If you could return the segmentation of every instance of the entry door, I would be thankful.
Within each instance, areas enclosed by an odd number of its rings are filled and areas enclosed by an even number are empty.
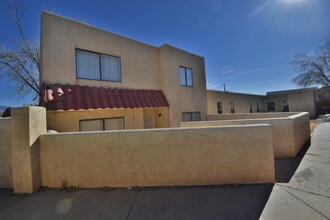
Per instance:
[[[149,129],[154,128],[154,115],[144,115],[144,127],[145,129]]]

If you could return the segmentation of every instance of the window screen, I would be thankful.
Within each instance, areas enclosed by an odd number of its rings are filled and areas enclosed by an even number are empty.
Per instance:
[[[121,82],[121,69],[120,58],[118,57],[107,55],[76,49],[76,64],[77,78],[100,80],[119,82]]]
[[[77,74],[78,78],[95,79],[95,80],[100,79],[100,72],[99,55],[95,53],[80,50],[76,50]]]
[[[106,55],[101,55],[101,66],[102,80],[117,81],[121,81],[120,70],[120,58]]]
[[[186,86],[191,87],[193,86],[193,82],[192,69],[190,68],[184,67],[180,67],[180,85],[182,86]]]
[[[110,118],[108,119],[104,119],[104,130],[123,130],[124,128],[124,118]]]
[[[102,131],[103,129],[103,120],[101,119],[97,119],[93,120],[81,120],[80,123],[80,131]]]
[[[124,129],[124,118],[106,118],[104,119],[96,119],[80,120],[80,131],[94,131],[113,130],[120,130]]]
[[[200,112],[186,112],[182,113],[182,122],[196,121],[200,121],[201,119],[201,117]]]

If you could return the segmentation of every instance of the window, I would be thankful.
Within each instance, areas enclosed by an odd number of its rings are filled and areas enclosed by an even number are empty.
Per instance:
[[[218,114],[222,114],[222,102],[217,102],[217,112]]]
[[[259,103],[260,102],[255,103],[257,104],[257,112],[260,112]]]
[[[95,119],[81,120],[79,121],[80,127],[80,131],[94,131],[113,130],[123,130],[124,128],[124,118],[106,118],[104,119]]]
[[[118,57],[107,55],[92,52],[76,49],[76,72],[77,78],[97,80],[112,81],[117,82],[121,82],[121,77],[120,58]]]
[[[200,112],[185,112],[183,113],[182,114],[182,122],[197,121],[201,121],[201,119]]]
[[[267,104],[267,111],[272,112],[276,111],[275,110],[275,102],[273,101],[268,101]]]
[[[230,102],[231,113],[235,113],[235,109],[234,102]]]
[[[283,112],[289,112],[289,105],[287,100],[283,100]]]
[[[185,86],[192,87],[193,86],[192,69],[190,68],[184,67],[180,67],[180,84],[181,86]]]
[[[250,102],[250,113],[253,113],[253,104],[254,103]]]

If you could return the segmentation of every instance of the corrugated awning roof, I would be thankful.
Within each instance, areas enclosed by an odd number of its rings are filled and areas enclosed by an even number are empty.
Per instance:
[[[42,106],[46,107],[47,110],[74,110],[101,109],[124,108],[146,108],[165,107],[169,107],[169,104],[164,94],[161,90],[152,90],[113,88],[94,87],[86,86],[53,84],[55,85],[47,85],[42,92]]]

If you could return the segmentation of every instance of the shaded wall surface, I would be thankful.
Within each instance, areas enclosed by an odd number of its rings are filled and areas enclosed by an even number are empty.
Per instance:
[[[12,155],[11,124],[11,118],[0,118],[0,136],[1,134],[0,141],[0,188],[11,188],[13,187],[12,166]]]

